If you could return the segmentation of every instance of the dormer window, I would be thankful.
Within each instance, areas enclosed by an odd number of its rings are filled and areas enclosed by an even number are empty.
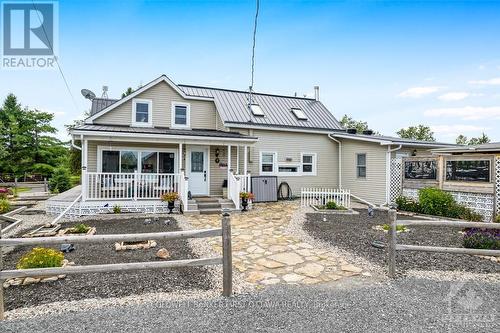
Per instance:
[[[189,128],[190,126],[190,104],[186,103],[173,102],[172,105],[172,127],[175,128]]]
[[[133,99],[132,104],[132,126],[141,126],[152,127],[152,101],[144,99]]]
[[[260,105],[256,104],[252,104],[249,106],[251,111],[254,116],[264,116],[264,113]]]
[[[306,115],[302,109],[298,108],[291,108],[291,110],[295,116],[298,120],[306,120],[308,119]]]

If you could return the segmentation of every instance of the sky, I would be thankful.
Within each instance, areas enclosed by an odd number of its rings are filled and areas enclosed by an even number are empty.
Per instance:
[[[394,135],[399,128],[421,124],[431,126],[438,141],[454,142],[457,135],[478,136],[484,131],[493,141],[500,141],[500,1],[261,1],[258,23],[255,62],[255,91],[289,95],[297,94],[313,96],[313,85],[320,85],[320,99],[339,120],[345,114],[367,122],[371,128],[385,135]],[[103,84],[109,86],[108,96],[118,98],[129,86],[135,88],[165,74],[177,83],[245,90],[250,84],[250,67],[255,1],[73,1],[59,1],[59,61],[70,90],[66,87],[59,70],[0,70],[0,98],[4,99],[8,93],[14,93],[23,105],[54,113],[59,138],[68,139],[63,125],[81,118],[91,104],[79,94],[82,88],[90,89],[100,96]]]

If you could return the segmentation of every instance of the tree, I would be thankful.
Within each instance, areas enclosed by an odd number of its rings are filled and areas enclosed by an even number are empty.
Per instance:
[[[398,136],[402,138],[409,139],[434,142],[435,141],[434,134],[430,128],[430,127],[423,125],[419,125],[417,126],[409,126],[408,128],[404,128],[400,129],[397,133]]]
[[[463,135],[459,135],[456,140],[457,145],[458,144],[465,145],[476,145],[488,143],[490,142],[490,138],[483,132],[481,136],[479,137],[473,137],[469,139],[465,136]]]
[[[348,129],[352,128],[356,129],[357,133],[361,133],[364,131],[369,129],[367,122],[359,121],[355,120],[347,115],[344,115],[340,121],[340,123],[344,128]]]
[[[467,136],[465,136],[461,134],[456,138],[456,144],[462,145],[466,145],[468,144],[468,140]]]
[[[126,91],[123,93],[122,93],[121,97],[123,98],[133,93],[135,91],[130,87],[128,87]]]

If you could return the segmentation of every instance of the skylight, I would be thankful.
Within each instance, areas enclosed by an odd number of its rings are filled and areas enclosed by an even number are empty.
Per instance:
[[[292,108],[291,110],[294,114],[297,119],[302,120],[306,120],[308,119],[304,111],[299,108]]]
[[[262,108],[257,104],[251,104],[250,107],[250,109],[253,115],[256,116],[264,116],[264,114]]]

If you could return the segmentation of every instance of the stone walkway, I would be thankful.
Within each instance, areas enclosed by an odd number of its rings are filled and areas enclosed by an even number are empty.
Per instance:
[[[302,242],[294,236],[285,232],[294,212],[298,209],[298,202],[279,202],[279,203],[254,204],[254,209],[246,213],[233,213],[231,217],[233,253],[233,264],[236,269],[243,273],[248,282],[262,286],[281,283],[296,284],[313,284],[338,280],[345,277],[361,274],[362,269],[348,263],[344,260],[324,249],[315,248],[310,244]],[[195,228],[208,228],[219,227],[221,222],[221,215],[192,215],[185,218]],[[210,239],[209,243],[217,251],[222,253],[220,237],[216,239]]]

